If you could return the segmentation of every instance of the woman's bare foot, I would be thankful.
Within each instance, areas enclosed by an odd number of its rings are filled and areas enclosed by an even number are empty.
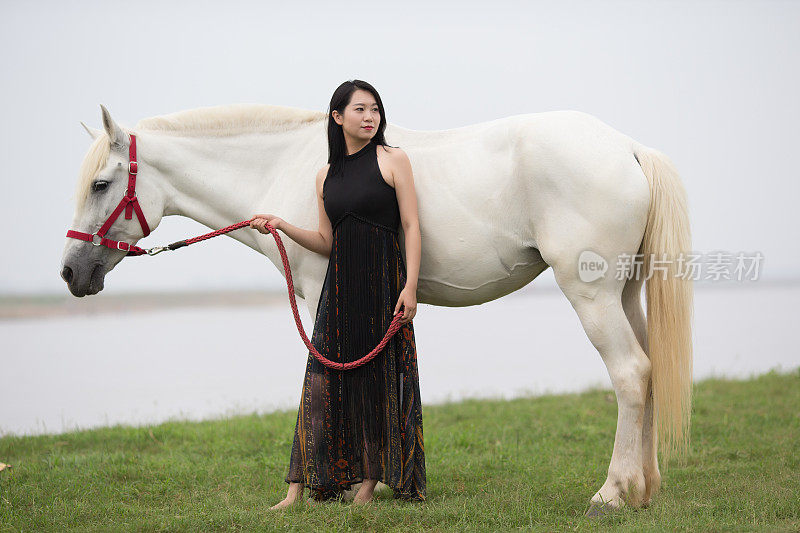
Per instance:
[[[290,483],[286,498],[269,509],[272,510],[284,508],[302,500],[302,497],[304,485],[301,483]]]
[[[378,481],[379,480],[373,480],[367,479],[363,481],[361,487],[355,496],[353,500],[353,504],[365,504],[370,502],[373,498],[373,493]]]

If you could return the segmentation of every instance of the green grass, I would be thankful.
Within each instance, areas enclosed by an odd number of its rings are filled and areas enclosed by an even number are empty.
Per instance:
[[[362,508],[338,502],[275,512],[267,508],[283,498],[295,411],[202,422],[175,421],[145,428],[114,427],[50,436],[0,438],[0,461],[14,466],[0,474],[0,531],[59,530],[154,530],[158,531],[213,530],[500,530],[614,530],[800,531],[800,369],[789,374],[772,373],[747,381],[709,380],[696,384],[691,451],[686,461],[673,461],[663,475],[662,491],[647,510],[624,509],[597,522],[582,517],[591,496],[603,483],[611,454],[616,421],[616,403],[611,391],[499,401],[475,400],[423,408],[429,500],[419,504],[392,500],[390,491],[378,492],[375,504]]]

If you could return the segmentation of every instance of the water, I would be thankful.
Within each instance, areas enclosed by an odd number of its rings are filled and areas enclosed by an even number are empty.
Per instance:
[[[236,414],[298,408],[307,352],[296,331],[288,302],[275,305],[187,308],[0,321],[3,344],[0,393],[0,433],[29,434],[52,433],[123,423],[138,425],[154,423],[173,418],[195,420]],[[557,290],[532,288],[483,305],[469,308],[444,308],[420,304],[414,321],[419,359],[421,393],[423,405],[472,397],[509,398],[522,395],[569,392],[612,386],[601,359],[586,337],[570,304]],[[713,376],[747,377],[775,369],[787,371],[800,366],[800,352],[792,335],[796,326],[800,284],[774,285],[753,282],[730,287],[698,286],[695,295],[695,379]],[[312,332],[310,318],[303,316],[307,333]]]

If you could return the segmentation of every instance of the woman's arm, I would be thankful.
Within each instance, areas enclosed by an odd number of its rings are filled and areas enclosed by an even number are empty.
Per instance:
[[[404,234],[406,253],[406,284],[400,296],[395,313],[399,308],[401,301],[405,309],[403,323],[409,322],[415,315],[417,306],[416,295],[421,255],[421,235],[419,225],[417,200],[410,160],[404,151],[398,148],[392,150],[392,173]]]
[[[270,214],[255,214],[256,219],[251,222],[250,227],[256,229],[262,233],[270,233],[265,227],[266,222],[274,228],[282,231],[289,237],[303,247],[327,257],[330,255],[332,243],[332,228],[324,207],[322,196],[322,185],[327,174],[328,164],[317,173],[316,180],[316,192],[318,208],[319,226],[317,231],[303,229],[293,225],[278,217]]]

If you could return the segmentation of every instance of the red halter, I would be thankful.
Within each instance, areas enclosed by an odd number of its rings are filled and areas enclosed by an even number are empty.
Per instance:
[[[125,208],[125,219],[132,219],[133,210],[135,211],[145,237],[150,234],[150,229],[139,204],[135,189],[138,166],[136,159],[136,138],[134,134],[130,134],[130,138],[127,193],[100,229],[94,234],[90,234],[72,230],[68,230],[65,236],[90,242],[96,246],[106,246],[113,249],[126,251],[128,255],[142,255],[148,251],[128,243],[106,238],[105,234]]]

